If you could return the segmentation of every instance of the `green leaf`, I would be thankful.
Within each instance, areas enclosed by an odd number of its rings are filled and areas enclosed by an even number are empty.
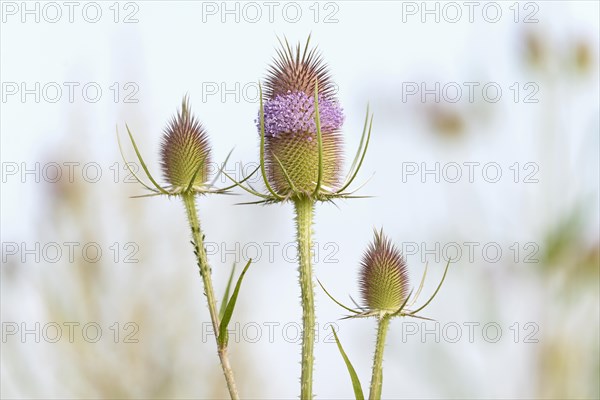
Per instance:
[[[298,191],[290,177],[287,172],[283,164],[275,154],[273,154],[273,156],[281,168],[285,178],[288,184],[292,190],[294,192],[298,192]]]
[[[317,137],[318,151],[318,173],[316,185],[313,195],[317,197],[321,189],[322,180],[323,174],[323,151],[322,134],[321,130],[319,109],[318,96],[318,81],[315,80],[314,100],[315,120]]]
[[[138,148],[131,132],[127,124],[126,123],[126,128],[134,149],[142,168],[151,182],[156,188],[159,191],[164,194],[168,194],[168,192],[159,185],[152,176],[149,171],[144,161]]]
[[[234,261],[231,271],[221,304],[221,306],[219,312],[219,320],[222,320],[229,298],[230,291],[233,278],[236,267],[236,263]]]
[[[419,287],[415,295],[408,306],[410,307],[415,304],[419,297],[423,288],[427,272],[428,266],[428,262],[426,262],[424,270]]]
[[[259,119],[260,123],[261,138],[260,145],[260,164],[263,180],[267,189],[271,194],[271,195],[279,200],[283,200],[284,197],[275,192],[268,181],[265,164],[265,120],[262,90],[262,87],[259,82],[260,109],[260,115]]]
[[[218,342],[221,347],[225,347],[227,343],[227,328],[232,316],[244,276],[250,265],[251,265],[252,259],[250,259],[244,268],[237,281],[233,294],[229,300],[227,305],[223,314],[223,318],[220,324],[219,331]]]
[[[354,170],[349,172],[349,176],[342,188],[337,191],[337,193],[341,193],[352,184],[362,166],[364,160],[366,155],[370,140],[372,128],[373,118],[373,114],[371,114],[365,144],[363,150],[362,148],[362,153]],[[361,144],[366,133],[363,130],[363,137],[361,137]],[[359,146],[359,151],[361,150],[361,146]]]
[[[225,168],[228,161],[233,152],[234,149],[232,148],[229,152],[224,161],[222,166],[220,167],[218,172],[215,175],[209,186],[212,187],[214,186],[220,176],[222,172]],[[233,187],[236,185],[232,186]]]
[[[364,400],[364,396],[361,384],[357,374],[355,370],[345,352],[341,344],[333,326],[331,326],[332,331],[334,335],[338,348],[343,359],[345,363],[351,378],[356,400]]]
[[[253,176],[260,168],[260,166],[259,166],[253,170],[249,175],[245,177],[239,182],[234,182],[234,184],[224,188],[218,190],[221,191],[226,191],[231,189],[237,186],[239,186]],[[220,174],[221,173],[225,174],[222,167]]]
[[[187,187],[184,192],[187,193],[189,193],[193,187],[193,186],[198,174],[204,165],[204,160],[205,162],[206,157],[203,157],[201,161],[196,168],[194,174],[193,174]]]
[[[365,137],[367,130],[369,120],[370,110],[369,104],[367,104],[367,110],[366,114],[362,133],[358,148],[356,154],[352,163],[349,170],[349,173],[346,180],[351,176],[361,155],[363,148]]]
[[[238,186],[247,192],[261,198],[265,199],[269,199],[269,196],[264,195],[256,191],[249,187],[244,186],[242,183],[250,177],[243,178],[245,179],[239,182],[232,177],[230,175],[223,171],[222,173],[235,184],[232,187]],[[229,188],[224,188],[227,189]]]
[[[402,311],[406,305],[412,294],[412,289],[411,291],[406,298],[401,306],[397,311],[390,315],[393,317],[399,315]]]
[[[430,303],[435,297],[439,291],[444,281],[447,274],[451,259],[449,259],[445,268],[445,270],[441,280],[438,286],[433,294],[426,303],[416,310],[410,313],[409,315],[413,316],[413,314],[415,314],[422,310],[430,304]]]
[[[118,130],[118,126],[117,125],[116,131],[118,147],[123,161],[125,165],[131,174],[137,181],[139,183],[147,189],[151,191],[155,191],[156,190],[150,187],[141,180],[135,173],[131,167],[129,162],[125,158]]]
[[[356,314],[360,312],[359,311],[352,309],[346,306],[337,300],[328,292],[320,281],[320,280],[317,279],[318,284],[319,284],[328,297],[338,305],[346,310]]]

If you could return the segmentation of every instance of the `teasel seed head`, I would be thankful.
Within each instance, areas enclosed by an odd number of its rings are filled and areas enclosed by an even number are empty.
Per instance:
[[[321,130],[323,173],[321,179],[321,187],[330,190],[336,188],[340,181],[342,158],[342,140],[340,132],[344,119],[343,111],[334,95],[334,86],[326,66],[316,48],[310,49],[308,40],[302,52],[299,43],[293,51],[286,40],[270,68],[265,86],[264,118],[265,136],[265,165],[267,169],[269,182],[279,194],[286,196],[310,196],[315,190],[318,179],[319,167],[319,152],[316,123],[315,94],[315,85],[318,90],[318,104]],[[260,133],[260,113],[256,121]]]
[[[382,230],[375,233],[374,241],[370,245],[365,254],[361,264],[360,278],[361,293],[367,309],[384,313],[393,313],[403,306],[408,295],[409,280],[406,263],[401,253],[384,234]]]
[[[204,186],[208,178],[208,168],[211,158],[211,152],[206,131],[200,122],[190,113],[189,100],[186,95],[183,100],[181,109],[173,118],[165,130],[161,148],[161,165],[165,178],[175,190],[187,188],[193,179],[192,187],[198,187]]]

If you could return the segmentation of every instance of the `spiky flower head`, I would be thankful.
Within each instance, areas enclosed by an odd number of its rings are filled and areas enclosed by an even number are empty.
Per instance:
[[[360,278],[361,293],[366,306],[369,310],[389,313],[393,313],[402,307],[409,294],[408,290],[409,280],[406,263],[401,253],[384,234],[382,229],[380,232],[375,231],[374,240],[366,251],[361,264]]]
[[[266,99],[264,105],[265,162],[270,183],[281,195],[306,195],[314,192],[318,180],[319,166],[319,149],[317,135],[315,100],[315,86],[317,86],[322,146],[322,169],[321,186],[330,190],[339,184],[342,158],[342,143],[339,131],[344,121],[343,111],[334,95],[335,88],[326,66],[316,48],[310,49],[308,40],[302,52],[299,43],[293,51],[286,41],[277,52],[278,56],[270,67],[265,86]],[[260,113],[256,122],[260,133]]]
[[[184,97],[181,108],[173,118],[165,130],[161,146],[161,165],[165,179],[171,184],[173,190],[188,188],[193,179],[192,187],[202,187],[208,179],[208,168],[211,157],[211,152],[206,131],[190,110],[188,97]]]

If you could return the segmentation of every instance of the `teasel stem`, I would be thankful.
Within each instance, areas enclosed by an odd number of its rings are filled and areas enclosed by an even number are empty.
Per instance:
[[[303,323],[302,346],[301,377],[301,394],[300,399],[305,400],[311,400],[313,396],[312,390],[313,366],[313,354],[315,335],[314,289],[312,273],[311,250],[312,223],[314,210],[314,200],[308,197],[301,197],[294,200],[296,215],[298,248],[299,260],[299,276],[301,291],[301,295],[303,314],[302,319]]]
[[[214,334],[217,345],[218,354],[231,399],[235,400],[239,399],[234,377],[233,371],[230,364],[226,344],[220,344],[218,340],[220,323],[214,291],[211,278],[211,270],[208,261],[204,245],[204,236],[201,230],[196,208],[194,193],[187,193],[182,195],[192,233],[194,251],[196,256],[200,274],[203,281],[206,296]]]
[[[373,365],[369,400],[380,400],[381,398],[383,373],[382,369],[383,357],[385,342],[391,316],[388,313],[379,317],[377,337]]]

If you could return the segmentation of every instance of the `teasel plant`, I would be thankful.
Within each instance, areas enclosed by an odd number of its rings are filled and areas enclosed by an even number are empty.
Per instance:
[[[373,117],[368,108],[359,145],[353,162],[344,180],[341,175],[343,153],[341,127],[344,121],[344,113],[335,95],[336,87],[317,47],[310,48],[310,35],[303,47],[299,43],[293,48],[286,39],[279,41],[281,46],[268,71],[264,90],[259,82],[260,108],[256,122],[260,137],[260,172],[267,193],[260,192],[253,187],[230,179],[246,191],[261,199],[247,204],[268,204],[288,202],[293,203],[295,210],[296,236],[299,253],[299,280],[301,295],[303,328],[301,358],[301,399],[312,399],[313,361],[315,318],[313,269],[311,261],[311,250],[315,204],[319,202],[333,202],[337,199],[359,197],[347,190],[354,181],[363,163],[370,139]]]
[[[381,399],[383,376],[383,357],[386,338],[391,319],[397,317],[410,317],[429,320],[432,319],[417,315],[430,304],[438,293],[446,277],[450,263],[448,260],[441,280],[433,294],[422,306],[412,309],[417,302],[423,288],[427,272],[426,264],[420,284],[414,296],[409,288],[409,276],[406,261],[398,249],[384,233],[382,229],[374,232],[374,240],[369,246],[362,259],[359,276],[360,291],[363,302],[362,306],[351,298],[357,308],[351,308],[338,301],[328,292],[319,280],[319,284],[328,297],[338,305],[351,314],[341,319],[351,319],[375,317],[378,323],[369,396],[369,400],[377,400]],[[336,332],[332,329],[337,345],[350,375],[356,400],[364,400],[364,394],[357,374],[342,346]]]
[[[160,152],[162,172],[168,185],[162,186],[154,179],[143,159],[129,127],[126,125],[128,135],[141,167],[151,184],[145,183],[135,172],[125,158],[117,128],[117,139],[121,156],[130,173],[149,193],[132,197],[136,198],[157,196],[178,197],[183,201],[192,236],[191,242],[203,283],[213,330],[216,339],[217,351],[231,399],[239,399],[233,372],[228,355],[228,337],[227,328],[232,316],[243,279],[252,261],[248,261],[240,275],[231,294],[231,286],[235,270],[235,264],[231,271],[220,309],[217,311],[217,302],[211,276],[211,271],[204,244],[204,238],[196,206],[196,197],[211,194],[227,194],[235,185],[219,189],[214,186],[230,156],[230,152],[216,176],[209,182],[209,165],[211,161],[211,149],[205,128],[190,111],[189,99],[186,95],[182,102],[181,108],[165,129]]]

